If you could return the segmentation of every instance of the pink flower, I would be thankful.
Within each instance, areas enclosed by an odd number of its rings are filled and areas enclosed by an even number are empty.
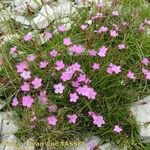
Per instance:
[[[150,71],[144,68],[142,68],[142,73],[145,75]]]
[[[77,102],[77,101],[79,97],[76,92],[72,93],[70,95],[70,102]]]
[[[96,70],[100,69],[100,65],[98,63],[94,63],[92,66],[93,69]]]
[[[91,116],[96,115],[95,112],[91,111],[89,111],[88,114],[89,115]]]
[[[74,88],[79,87],[80,83],[77,81],[72,81],[72,85]]]
[[[34,99],[29,95],[25,96],[23,96],[22,99],[22,105],[28,107],[26,108],[30,108],[31,107],[33,102],[34,102]]]
[[[57,110],[57,106],[54,104],[52,104],[48,106],[49,113],[50,112],[56,112]]]
[[[50,116],[48,118],[48,124],[51,125],[55,126],[58,120],[57,119],[54,115]]]
[[[62,72],[61,77],[60,75],[60,79],[64,80],[62,81],[66,81],[70,80],[76,71],[80,71],[80,65],[77,63],[75,63],[73,64],[66,69],[66,71]]]
[[[104,125],[105,123],[103,116],[97,115],[92,115],[93,120],[93,124],[97,125],[98,127],[102,127],[103,123]]]
[[[88,141],[87,144],[88,150],[94,150],[95,149],[97,145],[97,141],[91,140],[92,141]]]
[[[39,65],[40,68],[43,69],[47,67],[48,66],[48,62],[46,61],[41,61]]]
[[[125,44],[119,44],[118,47],[120,50],[125,49],[126,48]]]
[[[12,100],[12,106],[14,107],[18,105],[19,103],[17,98],[15,96]]]
[[[31,54],[27,56],[27,61],[32,62],[34,62],[36,58],[37,57],[33,54]]]
[[[28,69],[28,65],[27,62],[23,61],[24,62],[21,62],[16,65],[17,71],[19,73],[23,73],[21,72],[25,71],[25,69]]]
[[[74,73],[72,70],[66,70],[64,73],[63,71],[60,77],[61,80],[66,81],[70,80],[72,77]]]
[[[69,38],[64,38],[63,41],[64,45],[69,46],[72,44],[71,39]]]
[[[61,25],[59,26],[58,27],[58,31],[61,32],[65,32],[66,30],[65,25]]]
[[[99,28],[98,33],[104,33],[108,31],[108,28],[104,26],[103,26]]]
[[[41,91],[39,97],[38,97],[40,101],[44,104],[47,104],[48,103],[48,99],[46,93],[46,91]]]
[[[54,92],[57,94],[60,93],[58,94],[62,94],[65,88],[63,84],[61,83],[57,83],[59,84],[56,84],[52,87],[54,88]]]
[[[24,37],[24,41],[31,41],[32,39],[32,35],[28,33],[28,35],[27,33]]]
[[[98,54],[98,56],[103,57],[105,57],[108,50],[108,48],[104,46],[100,48]]]
[[[69,46],[69,51],[76,54],[80,54],[84,52],[85,48],[81,45],[74,45],[70,47]]]
[[[115,37],[119,36],[118,35],[117,31],[115,30],[111,30],[110,32],[110,36]]]
[[[148,65],[150,61],[149,60],[148,58],[144,57],[142,60],[142,64],[147,65]]]
[[[88,26],[87,24],[83,24],[79,27],[83,30],[85,30],[89,27]]]
[[[25,92],[26,92],[30,91],[30,87],[29,83],[25,82],[24,83],[21,87],[21,90]]]
[[[14,54],[17,50],[17,46],[13,46],[15,47],[11,47],[10,50],[10,54]]]
[[[56,57],[58,55],[58,51],[57,50],[53,50],[49,53],[51,57]]]
[[[69,119],[69,123],[75,124],[77,120],[77,115],[75,114],[71,115],[67,115],[68,119]]]
[[[117,11],[113,11],[112,14],[114,16],[119,16],[119,12]]]
[[[117,74],[121,72],[121,67],[114,64],[110,63],[106,71],[107,73],[112,74],[114,73]]]
[[[89,55],[94,56],[98,55],[97,54],[96,50],[93,49],[88,51]]]
[[[146,79],[149,80],[150,80],[150,71],[144,68],[142,68],[142,71],[145,76]]]
[[[82,82],[86,83],[86,84],[91,82],[87,77],[85,74],[80,73],[77,79],[78,82]]]
[[[98,8],[102,8],[103,6],[103,2],[100,2],[96,5]]]
[[[61,59],[60,61],[56,61],[55,66],[56,70],[60,70],[64,68],[65,66],[63,61]]]
[[[95,99],[97,94],[94,90],[93,88],[89,87],[86,85],[82,86],[79,86],[76,90],[76,92],[80,95],[87,97],[89,99],[95,100],[93,99]]]
[[[91,17],[92,20],[94,20],[102,18],[103,14],[98,12],[96,15]]]
[[[128,78],[136,80],[135,79],[135,73],[134,73],[131,71],[129,71],[127,75]]]
[[[37,77],[36,76],[32,82],[33,87],[34,85],[34,89],[37,89],[42,86],[42,79]]]
[[[150,71],[149,71],[146,73],[145,74],[146,77],[144,77],[148,80],[150,80]]]
[[[70,66],[70,68],[73,72],[77,71],[81,71],[80,70],[81,65],[76,62]]]
[[[150,25],[150,19],[149,21],[146,17],[144,21],[144,22],[146,25]]]
[[[48,39],[52,39],[53,35],[51,32],[44,32],[45,37]]]
[[[115,125],[114,130],[115,132],[120,133],[122,130],[122,128],[117,125]]]
[[[27,80],[31,78],[31,72],[29,71],[24,71],[19,75],[25,80]]]

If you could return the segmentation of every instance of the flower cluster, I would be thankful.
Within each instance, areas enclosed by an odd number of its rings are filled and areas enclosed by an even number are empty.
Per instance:
[[[114,24],[110,27],[106,25],[100,25],[93,30],[94,37],[102,38],[106,36],[113,44],[112,46],[106,42],[100,44],[95,46],[94,39],[90,39],[91,41],[88,40],[87,32],[89,31],[90,25],[85,23],[79,24],[78,29],[86,39],[87,38],[85,43],[83,42],[76,42],[79,41],[63,33],[67,32],[65,25],[60,25],[57,27],[58,33],[56,34],[60,35],[61,43],[62,47],[66,50],[60,50],[56,44],[48,53],[46,58],[42,58],[37,54],[29,54],[25,60],[20,60],[16,65],[16,72],[19,77],[21,82],[19,86],[19,90],[21,91],[21,97],[19,94],[12,99],[12,107],[21,106],[26,109],[31,109],[34,104],[39,103],[45,106],[49,114],[47,117],[46,115],[48,124],[54,127],[59,123],[59,114],[57,117],[57,113],[59,109],[59,105],[57,105],[53,101],[51,95],[57,98],[63,98],[67,96],[68,103],[70,106],[74,106],[82,101],[86,101],[86,103],[91,103],[94,101],[98,101],[101,94],[97,89],[99,89],[93,83],[94,79],[91,79],[91,74],[99,76],[102,71],[102,79],[106,74],[106,79],[108,76],[115,77],[120,75],[128,80],[132,83],[139,77],[135,70],[131,68],[125,67],[121,60],[117,61],[113,58],[107,60],[109,54],[115,50],[119,53],[123,53],[129,50],[128,47],[129,47],[128,43],[124,40],[119,39],[122,30],[126,27],[128,23],[124,22],[119,23],[121,24]],[[100,128],[107,124],[107,120],[104,119],[103,115],[98,112],[94,112],[90,111],[87,115],[90,119],[91,123],[96,127]],[[148,68],[150,63],[150,59],[144,56],[141,61],[139,59],[142,70],[140,70],[143,76],[141,78],[144,79],[150,80],[150,71]],[[78,124],[80,117],[77,112],[73,112],[65,114],[69,124]],[[99,12],[90,15],[88,19],[95,23],[97,21],[103,19],[104,14]],[[89,73],[87,73],[86,67],[79,61],[81,57],[87,56],[92,61],[88,61],[90,68]],[[34,40],[29,32],[28,34],[24,35],[23,39],[25,43],[31,42],[35,41]],[[113,132],[119,133],[123,131],[123,129],[119,123],[113,126]],[[32,63],[38,65],[36,66],[40,72],[44,72],[44,77],[43,79],[42,74],[37,74],[31,69]],[[53,40],[56,36],[51,32],[44,32],[44,36],[49,40]],[[17,54],[19,48],[15,45],[9,49],[9,55]],[[111,16],[116,19],[122,14],[116,10],[111,11]],[[143,26],[150,25],[149,19],[148,21],[146,18],[140,28],[142,29]],[[31,119],[32,125],[38,120],[38,117],[35,116]],[[73,62],[70,62],[63,58],[64,52],[67,56]],[[99,11],[104,6],[100,2],[97,6]],[[115,45],[112,41],[117,41],[117,38],[120,41]],[[46,75],[49,80],[45,80]],[[106,60],[105,65],[103,60]],[[99,81],[97,84],[101,84]],[[90,48],[88,47],[90,44]]]

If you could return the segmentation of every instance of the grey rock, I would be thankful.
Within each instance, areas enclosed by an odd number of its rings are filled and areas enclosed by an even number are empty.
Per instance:
[[[133,105],[131,108],[131,111],[133,115],[134,115],[140,127],[140,136],[143,141],[143,142],[150,143],[150,122],[149,124],[150,120],[150,96],[149,96],[147,97],[146,97],[135,103]]]
[[[18,129],[17,125],[16,124],[12,119],[13,115],[13,112],[7,111],[9,112],[4,112],[0,113],[0,125],[1,133],[0,133],[2,137],[7,135],[15,133]]]

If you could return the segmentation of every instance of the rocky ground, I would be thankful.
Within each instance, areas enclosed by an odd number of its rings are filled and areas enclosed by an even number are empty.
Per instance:
[[[19,22],[23,26],[27,28],[31,28],[34,30],[30,33],[34,35],[39,32],[37,31],[43,29],[45,30],[53,21],[54,25],[57,19],[62,18],[61,21],[69,29],[71,23],[68,16],[73,15],[77,13],[77,7],[83,7],[82,0],[69,1],[65,0],[53,1],[55,0],[37,0],[38,4],[33,0],[2,0],[0,3],[0,41],[1,45],[10,39],[19,37],[17,33],[12,35],[7,28],[3,23],[8,20],[12,19],[16,22]],[[33,150],[36,148],[29,143],[34,139],[29,139],[23,144],[14,134],[18,129],[17,124],[13,118],[17,115],[13,112],[9,111],[7,112],[0,112],[0,139],[3,144],[0,145],[0,150]],[[150,143],[150,96],[138,101],[131,107],[131,111],[136,118],[137,121],[140,126],[140,136],[144,143]],[[97,137],[94,136],[89,138],[85,139],[85,142],[77,147],[67,147],[66,150],[90,150],[89,145],[93,146],[98,145],[99,149],[104,150],[118,150],[118,147],[113,142],[109,142],[101,145],[101,140]],[[44,39],[43,35],[40,34],[41,41],[39,42],[42,44],[48,39]],[[6,144],[6,142],[19,143],[18,147],[12,145]],[[85,3],[87,7],[90,2],[99,0],[89,0]],[[0,109],[2,109],[5,104],[1,100]],[[31,15],[29,18],[26,14],[27,11],[31,13]],[[109,7],[112,6],[110,2],[105,1]],[[150,32],[148,30],[148,35]],[[90,23],[90,20],[87,21]],[[46,149],[50,150],[49,148]]]

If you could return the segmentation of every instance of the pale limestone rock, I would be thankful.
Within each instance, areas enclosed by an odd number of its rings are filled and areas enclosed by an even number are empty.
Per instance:
[[[146,32],[148,37],[149,35],[150,37],[150,28],[147,28]]]
[[[39,14],[37,17],[35,17],[31,23],[32,27],[35,28],[39,29],[43,29],[47,27],[48,27],[49,23],[49,19],[48,21],[47,17],[44,16]]]
[[[76,11],[75,7],[74,7],[72,2],[67,1],[65,2],[60,2],[58,6],[53,8],[55,12],[55,17],[57,18],[61,17],[60,18],[68,17],[69,15],[73,15],[77,12]]]
[[[101,150],[119,150],[117,146],[117,145],[109,143],[105,143],[107,144],[100,145],[99,148]],[[125,150],[125,149],[124,148],[124,150]]]
[[[0,47],[7,42],[13,39],[14,38],[19,38],[19,36],[16,32],[16,34],[7,34],[0,37],[0,41],[2,41],[0,45]]]
[[[135,117],[137,121],[140,126],[140,136],[142,140],[143,138],[143,142],[149,143],[150,141],[150,96],[146,97],[139,101],[133,104],[132,108],[131,106],[131,111],[132,113]]]
[[[35,28],[42,29],[46,28],[49,24],[49,20],[53,20],[55,18],[53,9],[48,5],[44,5],[46,6],[43,6],[37,16],[34,18],[33,19],[31,23],[32,27]]]
[[[21,24],[29,26],[30,25],[30,21],[24,16],[17,15],[16,17],[16,15],[12,15],[11,18],[15,20],[17,22],[21,23]]]
[[[5,106],[5,103],[0,101],[0,110],[4,108],[3,107]]]
[[[13,114],[12,112],[8,111],[9,112],[4,112],[0,113],[0,117],[1,129],[1,135],[3,136],[15,133],[18,129],[18,128],[15,122],[12,120]]]
[[[36,9],[40,6],[38,5],[42,5],[42,4],[41,0],[35,0],[37,1],[33,0],[14,0],[14,1],[13,5],[17,8],[23,7],[21,8],[25,10],[27,9],[27,5],[28,6],[33,9]]]
[[[19,139],[15,136],[13,134],[9,134],[11,135],[7,136],[7,139],[5,136],[5,140],[2,141],[2,143],[4,150],[21,150],[20,147],[21,143]]]
[[[11,17],[11,9],[12,8],[8,7],[7,8],[0,11],[0,22],[6,21],[10,19]]]

